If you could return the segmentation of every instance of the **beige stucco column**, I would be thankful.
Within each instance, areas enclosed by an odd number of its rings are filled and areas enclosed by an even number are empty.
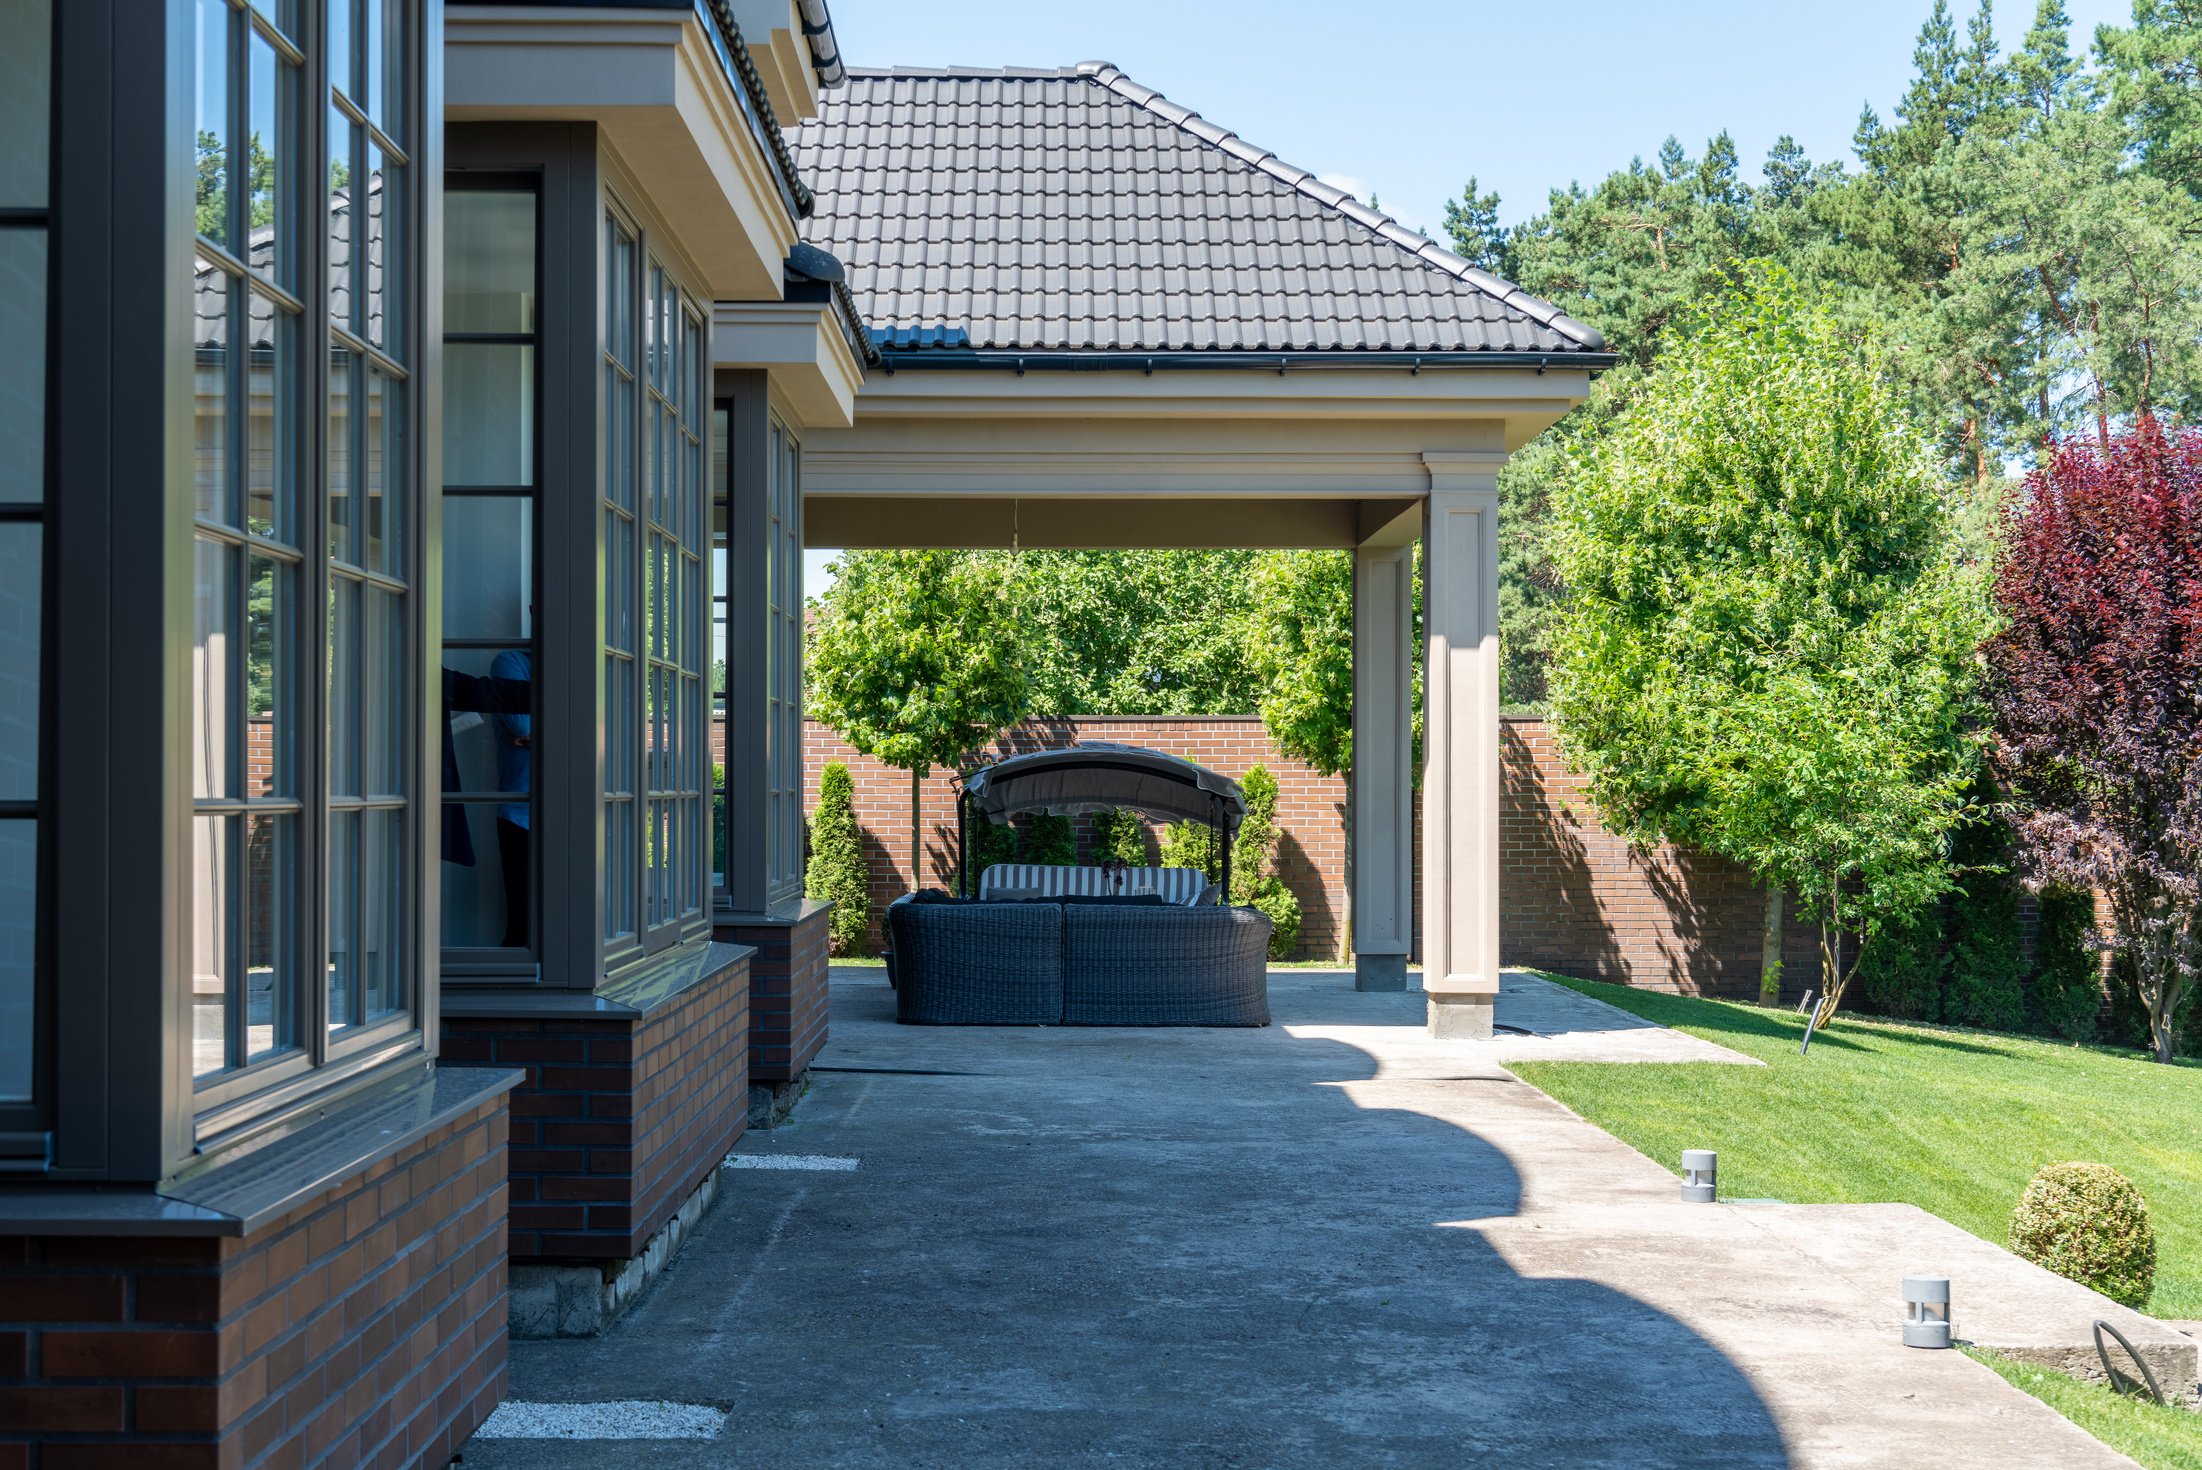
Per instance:
[[[1353,751],[1351,809],[1353,944],[1357,990],[1404,990],[1414,921],[1412,717],[1412,540],[1421,530],[1419,510],[1355,549],[1353,630]]]
[[[1424,553],[1424,609],[1426,637],[1424,812],[1424,971],[1430,1031],[1434,1037],[1490,1037],[1499,987],[1498,883],[1499,725],[1497,477],[1504,455],[1431,451],[1423,456],[1430,478]]]

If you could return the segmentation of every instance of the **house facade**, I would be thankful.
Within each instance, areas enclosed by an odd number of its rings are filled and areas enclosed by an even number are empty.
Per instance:
[[[850,76],[823,0],[463,4],[428,0],[0,0],[0,959],[0,1464],[442,1464],[501,1397],[509,1319],[546,1332],[595,1330],[698,1216],[753,1108],[783,1101],[826,1038],[824,912],[802,896],[801,551],[804,545],[1313,545],[1357,555],[1357,913],[1369,985],[1400,984],[1422,864],[1434,1029],[1486,1028],[1496,985],[1496,473],[1506,454],[1566,410],[1606,360],[1595,335],[1105,67],[1014,78]],[[1409,546],[1428,545],[1428,850],[1411,847]],[[1095,136],[1013,140],[1065,160],[1066,180],[977,158],[1049,108]]]

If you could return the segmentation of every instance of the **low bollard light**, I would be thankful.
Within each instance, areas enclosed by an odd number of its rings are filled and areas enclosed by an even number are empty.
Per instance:
[[[1717,1153],[1709,1150],[1685,1150],[1682,1155],[1682,1168],[1681,1199],[1685,1202],[1713,1202],[1716,1197]]]
[[[1905,1277],[1902,1284],[1905,1312],[1902,1334],[1903,1344],[1913,1347],[1935,1349],[1951,1347],[1950,1285],[1947,1278]]]

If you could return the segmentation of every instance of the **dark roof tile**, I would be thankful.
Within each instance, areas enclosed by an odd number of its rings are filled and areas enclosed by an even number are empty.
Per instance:
[[[1604,347],[1598,333],[1401,226],[1395,220],[1097,62],[1057,71],[857,71],[791,139],[818,200],[809,238],[847,264],[850,288],[883,346],[900,349],[1500,352],[1584,352]]]

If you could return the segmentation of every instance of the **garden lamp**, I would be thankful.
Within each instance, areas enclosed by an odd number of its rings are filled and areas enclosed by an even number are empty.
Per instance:
[[[1714,1202],[1716,1196],[1717,1152],[1709,1150],[1685,1150],[1682,1155],[1682,1169],[1681,1198],[1683,1202]]]
[[[1902,1284],[1905,1312],[1901,1338],[1906,1346],[1924,1348],[1947,1348],[1951,1346],[1950,1284],[1947,1278],[1925,1277],[1904,1277]]]

